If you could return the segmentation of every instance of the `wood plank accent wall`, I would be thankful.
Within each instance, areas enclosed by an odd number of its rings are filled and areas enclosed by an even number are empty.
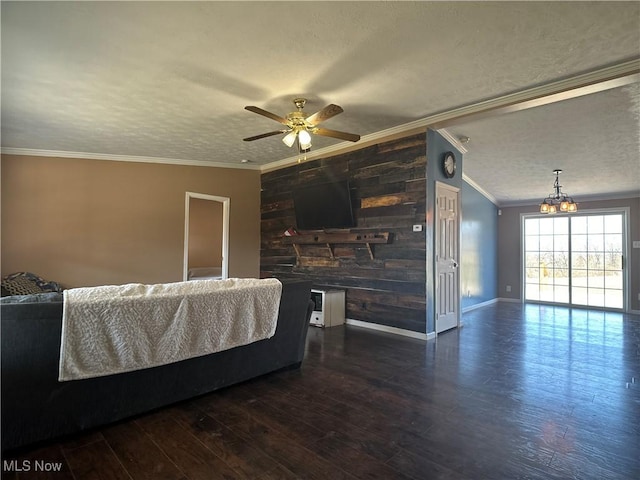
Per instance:
[[[348,318],[426,333],[426,247],[425,232],[412,232],[412,225],[417,224],[425,225],[426,197],[426,135],[421,134],[326,158],[310,161],[261,175],[261,277],[310,278],[315,286],[346,289],[346,314]],[[304,186],[349,179],[357,227],[342,232],[361,233],[390,232],[389,244],[371,244],[373,260],[365,244],[337,244],[333,246],[333,258],[325,245],[298,245],[301,257],[297,257],[293,245],[283,243],[283,231],[296,224],[292,190]]]

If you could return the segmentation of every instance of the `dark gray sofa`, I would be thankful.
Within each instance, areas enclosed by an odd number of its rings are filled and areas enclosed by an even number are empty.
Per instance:
[[[109,423],[241,382],[276,370],[299,367],[303,359],[307,331],[313,306],[310,300],[311,282],[284,280],[276,332],[272,338],[228,350],[167,365],[109,376],[58,383],[58,372],[63,306],[61,301],[28,303],[5,303],[1,305],[1,378],[2,394],[1,411],[2,451],[8,450]]]

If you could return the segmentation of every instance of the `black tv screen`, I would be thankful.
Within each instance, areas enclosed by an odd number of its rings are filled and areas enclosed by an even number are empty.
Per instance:
[[[348,180],[329,183],[313,185],[298,188],[293,193],[293,197],[297,228],[301,230],[316,230],[336,228],[349,228],[355,226]]]

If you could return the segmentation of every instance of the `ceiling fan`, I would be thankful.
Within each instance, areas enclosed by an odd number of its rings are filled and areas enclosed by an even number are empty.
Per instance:
[[[252,141],[282,133],[288,134],[281,140],[288,146],[292,147],[297,138],[300,152],[308,152],[311,147],[311,134],[331,137],[356,142],[360,139],[360,135],[334,130],[319,127],[318,125],[324,121],[344,111],[340,106],[334,104],[330,104],[314,114],[307,116],[303,111],[306,101],[304,98],[295,98],[293,102],[298,110],[286,115],[286,118],[272,113],[255,106],[246,106],[245,109],[276,121],[286,126],[286,129],[277,130],[243,139],[245,141]]]

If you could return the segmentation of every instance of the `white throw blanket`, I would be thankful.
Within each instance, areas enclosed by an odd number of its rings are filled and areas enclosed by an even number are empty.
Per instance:
[[[276,328],[282,285],[277,279],[229,279],[225,280],[203,280],[153,285],[133,284],[69,289],[64,291],[64,303],[59,373],[60,381],[102,376],[157,366],[240,346],[273,336]]]

